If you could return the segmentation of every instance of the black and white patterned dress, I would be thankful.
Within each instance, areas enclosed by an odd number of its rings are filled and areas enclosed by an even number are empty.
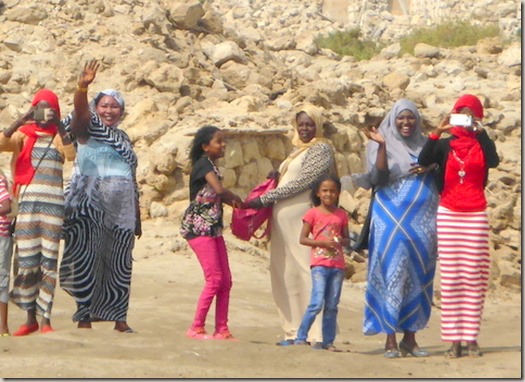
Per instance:
[[[78,144],[77,160],[74,173],[66,193],[64,229],[65,248],[60,268],[60,286],[77,301],[77,311],[73,316],[73,321],[126,321],[129,301],[132,266],[132,253],[135,238],[134,233],[137,221],[138,191],[136,181],[137,158],[127,134],[118,128],[105,126],[100,120],[97,114],[93,112],[88,130],[91,136],[85,144]]]

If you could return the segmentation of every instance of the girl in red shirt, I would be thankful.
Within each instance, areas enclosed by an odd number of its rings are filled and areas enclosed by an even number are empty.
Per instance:
[[[348,217],[345,211],[338,207],[339,196],[341,191],[341,184],[338,178],[329,175],[322,178],[312,192],[312,200],[315,207],[307,211],[303,218],[303,226],[300,237],[300,244],[312,247],[311,257],[312,290],[310,303],[304,315],[295,340],[294,344],[298,345],[307,344],[306,340],[310,329],[317,315],[323,310],[322,333],[323,340],[320,347],[330,351],[339,351],[333,344],[336,332],[337,307],[340,299],[345,267],[344,255],[342,246],[350,245],[348,227]]]

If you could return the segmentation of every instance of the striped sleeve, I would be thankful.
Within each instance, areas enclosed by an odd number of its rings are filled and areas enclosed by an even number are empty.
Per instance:
[[[298,177],[267,193],[261,197],[261,201],[264,205],[268,205],[277,201],[286,199],[294,196],[308,189],[324,174],[329,173],[331,167],[335,166],[335,161],[331,147],[325,143],[319,143],[309,148],[304,157],[301,167],[301,171]]]
[[[96,112],[91,112],[91,121],[88,130],[92,138],[98,141],[111,146],[128,162],[134,172],[136,171],[137,163],[137,157],[133,150],[130,138],[123,130],[116,128],[111,128],[103,124]]]
[[[7,180],[5,177],[0,176],[0,202],[4,202],[3,201],[11,198],[10,193],[9,195]]]

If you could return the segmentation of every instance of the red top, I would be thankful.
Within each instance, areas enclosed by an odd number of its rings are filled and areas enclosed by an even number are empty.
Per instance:
[[[485,185],[486,163],[482,149],[474,134],[460,127],[451,129],[451,133],[458,138],[450,141],[450,151],[445,165],[444,186],[441,195],[440,205],[454,211],[465,212],[483,211],[487,208],[487,202],[484,191]]]
[[[331,213],[325,213],[314,207],[307,211],[302,220],[308,223],[312,226],[312,235],[314,240],[325,241],[331,241],[336,237],[343,238],[343,228],[348,225],[348,217],[345,211],[339,208]],[[316,266],[322,266],[334,268],[345,269],[345,265],[344,254],[340,246],[335,250],[318,247],[312,247],[311,254],[311,267]]]

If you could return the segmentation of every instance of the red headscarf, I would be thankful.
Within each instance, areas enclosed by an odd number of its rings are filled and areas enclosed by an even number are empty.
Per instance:
[[[463,108],[467,108],[471,109],[475,117],[479,119],[483,119],[484,113],[483,106],[479,98],[471,94],[465,94],[458,99],[455,104],[453,108],[453,112],[457,113]]]
[[[24,145],[17,158],[15,163],[14,180],[14,192],[16,193],[19,185],[26,185],[30,183],[34,176],[35,170],[31,162],[32,152],[33,148],[38,137],[42,135],[56,135],[57,131],[57,126],[51,123],[44,128],[42,128],[35,123],[31,123],[23,126],[18,130],[27,136]],[[32,106],[36,106],[40,101],[46,101],[56,113],[58,118],[60,118],[60,109],[57,95],[53,92],[47,89],[42,89],[36,93],[31,104]]]

